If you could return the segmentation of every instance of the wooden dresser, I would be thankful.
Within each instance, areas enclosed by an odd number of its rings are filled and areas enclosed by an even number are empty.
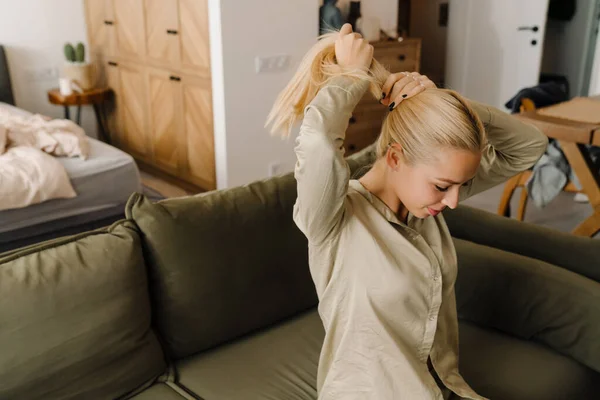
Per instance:
[[[85,0],[85,7],[91,60],[96,64],[100,85],[107,85],[114,91],[115,99],[109,118],[109,130],[113,144],[134,156],[141,167],[162,173],[181,183],[207,190],[214,189],[216,185],[215,168],[207,0]]]
[[[346,135],[345,146],[347,156],[355,153],[373,143],[379,135],[383,120],[388,111],[387,107],[379,104],[378,100],[374,99],[368,92],[358,105],[353,113]],[[421,40],[416,38],[405,39],[401,42],[393,41],[371,43],[374,47],[374,58],[385,66],[390,72],[419,71],[420,66]]]

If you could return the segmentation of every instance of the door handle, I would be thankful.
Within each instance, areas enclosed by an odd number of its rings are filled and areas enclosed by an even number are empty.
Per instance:
[[[166,31],[168,35],[169,34],[176,35],[178,34],[178,31],[176,30],[170,30],[170,29]]]
[[[529,27],[525,26],[522,26],[518,28],[518,31],[525,31],[530,30],[534,32],[536,32],[540,29],[539,28],[538,26],[533,26]]]
[[[113,25],[114,23],[114,22],[109,20],[105,20],[104,23],[106,25]]]
[[[180,77],[174,76],[170,76],[170,80],[175,81],[180,81],[181,79]]]
[[[110,62],[109,60],[108,65],[113,66],[118,66],[118,63],[111,61]]]

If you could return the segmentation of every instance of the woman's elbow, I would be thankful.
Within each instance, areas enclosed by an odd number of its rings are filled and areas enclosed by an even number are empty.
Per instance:
[[[548,144],[548,137],[543,133],[536,127],[530,124],[532,142],[531,147],[535,153],[535,157],[536,161],[544,154],[547,148]]]

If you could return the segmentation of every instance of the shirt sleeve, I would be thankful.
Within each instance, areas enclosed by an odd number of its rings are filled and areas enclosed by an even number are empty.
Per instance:
[[[343,215],[344,203],[348,189],[350,171],[344,156],[344,145],[345,134],[352,112],[370,85],[367,80],[341,76],[332,79],[319,91],[311,103],[305,108],[304,117],[296,143],[295,151],[297,158],[295,169],[295,176],[297,183],[298,196],[294,209],[294,221],[311,243],[316,244],[323,242],[338,228]]]
[[[506,113],[487,105],[471,101],[471,106],[481,119],[487,134],[488,144],[482,154],[481,162],[475,177],[470,183],[460,189],[460,201],[504,182],[510,178],[532,167],[543,154],[548,144],[548,138],[532,125],[523,122]]]

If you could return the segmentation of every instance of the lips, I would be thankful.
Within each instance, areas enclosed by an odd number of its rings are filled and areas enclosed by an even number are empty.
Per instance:
[[[435,216],[439,214],[442,210],[437,210],[429,208],[427,208],[427,209],[431,216],[435,217]]]

